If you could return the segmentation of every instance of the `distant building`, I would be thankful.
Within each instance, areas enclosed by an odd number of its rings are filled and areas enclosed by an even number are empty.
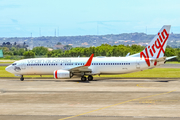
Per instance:
[[[85,42],[80,45],[89,45],[87,44],[89,43]]]
[[[0,51],[0,58],[5,57],[3,55],[3,51],[1,49]]]
[[[53,51],[53,49],[52,48],[48,48],[48,51]]]
[[[54,49],[63,49],[65,45],[54,45]]]

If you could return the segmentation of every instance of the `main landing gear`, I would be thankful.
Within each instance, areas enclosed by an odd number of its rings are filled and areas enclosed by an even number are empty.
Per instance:
[[[23,74],[20,79],[21,81],[25,81],[24,80]]]
[[[92,81],[93,80],[93,76],[91,75],[88,76],[88,77],[88,81]],[[81,78],[81,82],[82,80],[83,82],[87,80],[87,78],[84,76],[82,76]]]
[[[92,81],[93,80],[93,76],[91,75],[89,75],[88,78],[89,81]]]
[[[82,80],[83,82],[87,80],[88,79],[84,76],[82,76],[81,78],[81,82]]]

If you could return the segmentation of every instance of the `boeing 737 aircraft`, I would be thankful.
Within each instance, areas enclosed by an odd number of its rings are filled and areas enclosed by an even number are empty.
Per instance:
[[[93,80],[93,75],[100,75],[119,74],[123,74],[135,72],[144,70],[158,66],[164,64],[166,60],[176,57],[177,56],[170,57],[168,58],[164,57],[165,49],[167,45],[167,41],[169,36],[170,30],[171,25],[164,25],[157,34],[142,52],[139,53],[134,55],[123,57],[94,57],[93,58],[94,54],[91,55],[89,59],[85,57],[79,58],[36,58],[20,60],[15,62],[7,67],[6,66],[6,71],[7,71],[16,75],[14,76],[21,76],[20,80],[23,81],[24,79],[23,75],[54,75],[54,79],[58,79],[70,78],[76,76],[80,76],[82,81],[86,81],[87,78],[84,76],[88,76],[88,81]]]

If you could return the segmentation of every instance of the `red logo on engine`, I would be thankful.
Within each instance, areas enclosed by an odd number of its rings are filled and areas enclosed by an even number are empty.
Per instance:
[[[152,57],[157,53],[158,53],[156,57],[157,58],[159,58],[161,52],[161,50],[164,54],[165,52],[163,48],[169,36],[169,35],[166,30],[165,28],[161,33],[162,34],[158,33],[158,37],[154,44],[151,46],[146,47],[145,50],[145,54],[144,52],[140,52],[140,57],[142,60],[142,56],[143,56],[148,66],[150,66],[149,56],[149,52]],[[155,65],[158,63],[156,62],[153,64]]]

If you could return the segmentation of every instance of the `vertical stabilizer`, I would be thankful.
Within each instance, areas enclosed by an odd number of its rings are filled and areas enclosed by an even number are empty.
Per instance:
[[[150,66],[150,63],[149,58],[154,58],[154,59],[163,57],[165,52],[165,49],[167,45],[167,41],[169,36],[170,28],[172,26],[168,25],[164,25],[160,30],[158,33],[152,40],[148,45],[140,54],[140,58],[142,59],[144,58],[148,66]],[[153,64],[155,65],[158,63],[156,62]]]

